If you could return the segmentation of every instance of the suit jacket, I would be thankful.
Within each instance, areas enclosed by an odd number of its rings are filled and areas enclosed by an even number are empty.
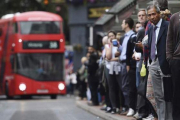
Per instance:
[[[145,34],[145,29],[143,28],[139,30],[137,34],[137,37],[136,42],[140,41],[141,43],[143,38],[144,38]],[[136,52],[140,52],[143,53],[143,50],[135,46],[135,50]]]
[[[169,22],[164,20],[162,20],[161,26],[160,28],[158,37],[157,42],[156,49],[157,47],[157,57],[159,61],[159,63],[162,73],[166,75],[169,74],[170,74],[170,70],[169,65],[166,59],[166,41],[167,33]],[[150,59],[150,64],[151,62],[150,54],[151,50],[151,46],[152,38],[153,26],[151,26],[148,31],[148,45],[149,51],[148,55]]]
[[[144,39],[145,33],[145,29],[144,28],[140,28],[142,29],[138,30],[136,41],[137,42],[142,42],[143,37]],[[138,67],[136,64],[136,70],[139,72],[141,71],[143,60],[143,55],[141,55],[141,57],[140,61],[136,61],[136,63],[137,65],[138,63]],[[135,46],[135,50],[136,52],[140,52],[142,54],[143,53],[142,49],[139,48]]]

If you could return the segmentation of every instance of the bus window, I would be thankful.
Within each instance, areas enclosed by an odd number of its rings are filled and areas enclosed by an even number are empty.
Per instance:
[[[13,73],[14,71],[14,56],[13,53],[10,57],[10,61],[12,70]]]
[[[20,22],[21,34],[60,34],[60,22],[58,21],[25,21],[27,22],[23,21],[25,22]]]
[[[26,77],[28,77],[37,81],[56,81],[63,80],[63,71],[64,73],[63,66],[63,62],[64,54],[54,53],[27,53],[29,54],[23,53],[18,53],[17,55],[16,68],[16,73]]]
[[[13,23],[13,33],[18,33],[18,28],[17,23]]]

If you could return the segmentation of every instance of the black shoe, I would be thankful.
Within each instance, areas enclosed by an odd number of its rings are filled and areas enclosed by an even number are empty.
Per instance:
[[[113,108],[111,112],[111,114],[115,114],[118,113],[119,115],[120,111],[119,108]]]
[[[98,106],[100,104],[88,103],[89,106]]]

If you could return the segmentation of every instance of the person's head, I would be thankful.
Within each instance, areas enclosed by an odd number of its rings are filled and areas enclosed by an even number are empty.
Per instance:
[[[95,50],[93,46],[89,46],[88,49],[88,53],[93,53]]]
[[[108,44],[108,36],[104,36],[102,40],[103,47],[105,44]]]
[[[116,39],[119,41],[122,36],[120,32],[118,32],[116,36]]]
[[[154,1],[153,4],[158,6],[159,7],[161,11],[166,11],[164,10],[168,9],[168,0],[152,0]]]
[[[139,28],[143,26],[142,25],[140,22],[136,22],[136,26],[135,31],[138,32]]]
[[[81,60],[82,65],[83,64],[87,61],[87,57],[82,57]]]
[[[153,23],[155,26],[159,21],[161,17],[160,12],[159,6],[158,8],[156,5],[155,5],[151,5],[147,7],[147,12],[148,18],[152,24]]]
[[[141,9],[141,11],[140,9],[137,15],[138,17],[138,21],[142,24],[144,24],[145,23],[147,19],[146,10],[145,9]]]
[[[126,32],[127,31],[132,29],[134,25],[134,20],[131,18],[127,18],[122,21],[122,25],[121,25],[123,30]]]
[[[114,31],[109,31],[108,34],[108,38],[111,42],[113,39],[116,39],[116,32]]]

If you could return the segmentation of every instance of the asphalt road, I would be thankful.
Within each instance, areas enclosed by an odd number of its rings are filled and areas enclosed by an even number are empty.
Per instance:
[[[42,97],[36,96],[31,99],[22,99],[18,98],[11,100],[6,100],[6,98],[4,96],[0,96],[0,120],[102,120],[102,119],[87,112],[77,107],[75,103],[75,98],[73,97],[59,96],[58,99],[54,100],[51,100],[50,97]]]

